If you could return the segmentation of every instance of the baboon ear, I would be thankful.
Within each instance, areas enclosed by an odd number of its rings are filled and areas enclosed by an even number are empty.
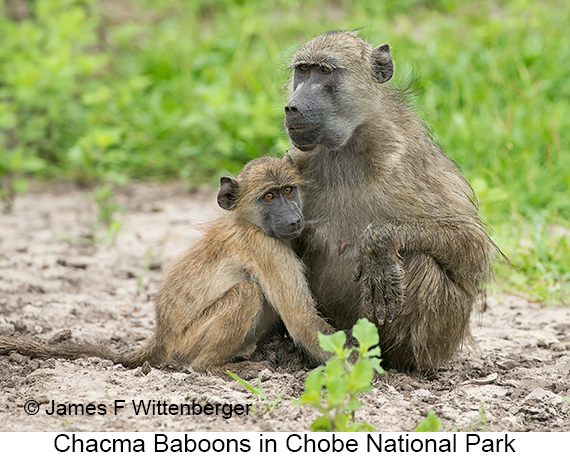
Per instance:
[[[285,162],[290,163],[288,164],[294,165],[294,163],[293,159],[289,153],[287,150],[284,158]]]
[[[229,177],[221,177],[220,182],[220,188],[217,197],[217,201],[219,206],[224,209],[228,210],[232,210],[236,205],[238,197],[238,193],[239,185],[237,181],[233,178]]]
[[[377,80],[381,83],[387,82],[393,75],[394,70],[393,66],[393,62],[391,57],[389,45],[388,44],[384,44],[375,48],[372,52],[373,71],[375,76]]]

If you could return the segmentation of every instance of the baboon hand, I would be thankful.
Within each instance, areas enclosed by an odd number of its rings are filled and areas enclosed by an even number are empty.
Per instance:
[[[363,266],[361,261],[357,265],[353,274],[353,280],[362,282],[362,298],[368,316],[374,319],[378,325],[382,325],[385,321],[392,322],[393,318],[401,311],[404,298],[403,275],[403,269],[400,263],[381,264],[376,262]]]
[[[365,231],[361,253],[361,259],[356,266],[353,275],[353,280],[362,282],[362,298],[368,316],[375,320],[379,326],[386,322],[392,322],[393,318],[401,311],[404,299],[404,272],[401,257],[390,241],[389,232],[379,224],[372,223]]]

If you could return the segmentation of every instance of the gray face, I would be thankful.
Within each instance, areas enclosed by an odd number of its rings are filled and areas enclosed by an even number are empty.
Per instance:
[[[389,46],[385,44],[374,48],[366,58],[362,59],[361,50],[350,55],[340,55],[346,62],[339,61],[330,67],[324,62],[319,63],[319,58],[315,57],[315,62],[305,61],[296,63],[293,76],[293,96],[285,107],[285,127],[294,146],[304,151],[313,149],[318,145],[322,145],[331,150],[341,149],[349,142],[355,131],[366,118],[365,104],[371,101],[370,92],[371,87],[367,86],[368,75],[372,76],[370,84],[385,83],[393,76],[393,66]],[[312,59],[310,55],[302,58]],[[334,58],[334,54],[328,58]]]
[[[280,239],[287,240],[299,237],[305,225],[305,221],[301,211],[301,205],[298,192],[295,186],[287,186],[277,189],[270,189],[259,199],[258,203],[261,207],[262,228],[267,235]]]
[[[250,223],[259,227],[269,236],[285,240],[293,239],[299,236],[304,228],[305,222],[302,212],[301,200],[297,188],[294,184],[277,185],[273,187],[268,186],[262,193],[254,193],[261,196],[248,203],[249,197],[244,197],[240,185],[236,179],[229,177],[221,177],[220,182],[220,187],[217,198],[219,206],[228,211],[238,211],[239,215]],[[246,185],[245,193],[255,192],[255,188],[251,189]],[[240,199],[245,198],[245,202]]]
[[[339,85],[340,71],[331,69],[325,66],[304,64],[300,64],[295,67],[293,79],[294,94],[285,107],[285,126],[292,143],[301,150],[312,150],[318,145],[324,145],[332,149],[340,147],[348,140],[347,135],[343,128],[339,128],[342,124],[341,119],[340,101],[336,99]]]

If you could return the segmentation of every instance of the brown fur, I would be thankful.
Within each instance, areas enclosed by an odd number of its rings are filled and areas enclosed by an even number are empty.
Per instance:
[[[311,120],[338,134],[332,147],[327,145],[326,136],[314,147],[293,147],[288,153],[307,183],[304,189],[304,216],[315,228],[303,236],[298,249],[308,269],[308,280],[322,313],[336,328],[349,329],[359,317],[366,316],[376,321],[380,332],[382,355],[386,365],[401,369],[431,370],[448,360],[462,342],[470,338],[469,323],[477,298],[490,274],[490,258],[494,245],[487,235],[475,205],[472,190],[451,159],[439,148],[422,122],[409,106],[402,91],[382,83],[391,77],[392,63],[387,45],[375,49],[355,32],[327,32],[304,44],[294,57],[291,68],[303,64],[332,68],[337,80],[334,89],[315,98],[329,97],[321,118],[316,118],[317,105],[311,107]],[[295,117],[304,100],[298,100],[293,78],[291,84],[291,100],[285,110],[294,120],[287,121],[294,126],[302,122],[303,117]]]
[[[263,230],[257,202],[269,189],[298,185],[299,178],[294,167],[279,159],[265,158],[250,162],[238,176],[239,189],[234,210],[226,213],[207,228],[203,237],[177,260],[164,279],[156,300],[156,331],[145,347],[126,355],[118,355],[98,346],[82,345],[48,345],[23,336],[0,338],[0,355],[15,351],[29,356],[45,358],[52,357],[75,358],[89,356],[108,358],[129,367],[141,366],[146,362],[154,366],[174,361],[202,370],[222,367],[236,359],[249,357],[254,351],[259,340],[283,322],[294,342],[317,363],[324,362],[329,356],[318,345],[318,332],[331,333],[332,329],[318,314],[306,280],[304,266],[286,242],[269,236]]]

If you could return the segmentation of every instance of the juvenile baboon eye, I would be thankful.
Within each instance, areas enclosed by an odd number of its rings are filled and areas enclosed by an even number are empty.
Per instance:
[[[300,71],[301,71],[305,72],[309,70],[309,65],[305,64],[302,64],[297,67]]]
[[[269,201],[274,199],[275,198],[275,194],[270,192],[264,195],[264,200]]]
[[[321,67],[321,71],[325,73],[331,73],[332,71],[333,70],[329,67],[324,65],[322,66]]]
[[[291,194],[293,191],[293,187],[286,187],[283,189],[283,193],[287,195]]]

